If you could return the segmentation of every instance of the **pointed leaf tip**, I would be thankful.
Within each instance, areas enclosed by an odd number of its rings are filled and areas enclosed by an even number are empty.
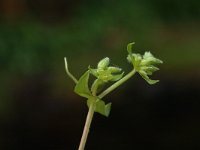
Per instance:
[[[83,97],[89,98],[92,94],[91,93],[88,86],[88,83],[90,71],[89,70],[87,71],[82,75],[78,81],[78,82],[75,87],[74,90],[74,92]]]
[[[104,101],[99,99],[96,103],[95,113],[96,112],[100,113],[100,114],[105,116],[108,117],[110,113],[111,107],[111,103],[105,104],[105,102]]]
[[[146,80],[148,84],[153,85],[151,84],[155,84],[160,81],[158,80],[154,80],[150,79],[146,73],[147,72],[141,71],[139,71],[139,73],[142,77],[142,78]]]
[[[90,107],[91,104],[94,103],[95,103],[95,110],[93,111],[97,112],[102,115],[108,117],[110,113],[111,109],[111,103],[105,104],[105,102],[104,101],[99,99],[96,97],[97,98],[93,97],[89,97],[91,98],[88,98],[87,102],[87,106]]]
[[[136,42],[131,42],[133,43],[129,43],[127,46],[127,50],[130,55],[132,52],[132,48],[135,43]]]
[[[67,59],[68,58],[64,57],[65,69],[67,74],[75,83],[76,85],[78,81],[69,71]]]

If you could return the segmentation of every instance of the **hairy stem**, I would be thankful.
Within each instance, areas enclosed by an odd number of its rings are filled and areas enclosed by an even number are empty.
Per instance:
[[[136,70],[134,69],[125,76],[118,81],[116,82],[104,91],[98,96],[100,99],[107,95],[109,93],[116,89],[118,87],[130,78],[136,73]]]

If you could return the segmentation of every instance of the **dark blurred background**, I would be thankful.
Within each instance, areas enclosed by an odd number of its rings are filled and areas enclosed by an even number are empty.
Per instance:
[[[68,56],[70,71],[78,78],[87,69],[88,65],[95,67],[100,59],[108,55],[112,60],[112,64],[122,67],[126,73],[132,68],[126,61],[127,52],[126,45],[131,42],[136,42],[135,52],[151,51],[155,56],[163,60],[164,64],[160,66],[161,70],[151,78],[162,80],[158,84],[151,86],[137,75],[108,96],[104,100],[113,102],[111,114],[108,119],[96,113],[93,121],[86,148],[88,150],[141,150],[152,149],[157,150],[200,149],[200,105],[199,101],[200,83],[200,0],[121,0],[117,1],[111,0],[84,0],[0,0],[0,150],[74,150],[78,148],[87,112],[86,100],[73,93],[74,84],[65,74],[63,57]]]

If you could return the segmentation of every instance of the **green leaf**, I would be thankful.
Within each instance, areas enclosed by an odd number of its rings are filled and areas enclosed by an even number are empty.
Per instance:
[[[135,58],[133,56],[132,52],[132,48],[135,43],[133,42],[134,43],[130,43],[127,45],[128,57],[127,58],[128,62],[132,63],[133,64],[134,64]]]
[[[132,48],[135,43],[133,41],[131,44],[130,42],[127,46],[127,50],[131,58],[132,54]]]
[[[95,112],[97,112],[107,117],[109,116],[111,108],[111,103],[105,104],[105,102],[104,101],[99,99],[96,103]]]
[[[148,65],[150,66],[144,66],[139,69],[145,71],[147,75],[152,75],[153,73],[154,72],[159,70],[160,69],[152,65]]]
[[[74,90],[74,92],[83,97],[89,98],[92,94],[91,93],[88,86],[88,83],[90,71],[89,70],[87,71],[82,75],[78,81],[78,82],[75,87]]]
[[[108,117],[110,113],[111,107],[111,103],[105,104],[105,102],[104,101],[94,97],[90,97],[87,101],[87,105],[89,108],[91,104],[94,103],[95,103],[95,110],[94,111],[99,113],[104,116]]]
[[[88,68],[91,74],[95,76],[96,77],[98,77],[97,69],[94,69],[90,68],[90,65]]]
[[[151,84],[155,84],[160,81],[158,80],[151,80],[147,75],[145,71],[139,71],[139,73],[142,77],[144,79],[150,84],[153,85]]]
[[[113,79],[112,77],[111,81],[117,81],[121,79],[123,77],[124,73],[123,71],[121,74],[113,75]]]

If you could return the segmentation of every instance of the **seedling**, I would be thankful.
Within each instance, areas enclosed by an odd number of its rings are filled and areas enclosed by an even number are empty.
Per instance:
[[[133,53],[132,52],[132,48],[134,44],[135,43],[131,43],[127,45],[128,56],[127,57],[128,62],[132,64],[132,69],[128,74],[124,75],[124,73],[121,68],[112,66],[109,66],[111,60],[107,57],[99,61],[98,65],[97,63],[97,68],[92,68],[89,66],[86,72],[77,80],[74,75],[73,75],[69,72],[67,60],[68,59],[64,58],[65,64],[65,68],[68,75],[74,82],[75,84],[74,92],[80,96],[81,96],[87,99],[87,105],[89,109],[86,120],[82,136],[78,150],[84,150],[88,135],[90,126],[93,118],[94,112],[100,113],[102,115],[108,117],[110,113],[111,107],[111,103],[107,103],[107,105],[103,100],[103,98],[133,76],[136,74],[134,73],[139,73],[143,79],[147,81],[147,83],[151,84],[151,85],[156,83],[160,81],[158,80],[153,80],[148,77],[154,73],[152,72],[154,72],[160,69],[155,66],[158,64],[164,63],[162,61],[156,58],[149,52],[145,52],[144,55]],[[95,78],[90,88],[89,84],[89,79],[90,75],[93,75]],[[113,84],[109,87],[107,89],[103,90],[105,88],[103,88],[105,84],[110,83],[108,82],[113,82]]]

